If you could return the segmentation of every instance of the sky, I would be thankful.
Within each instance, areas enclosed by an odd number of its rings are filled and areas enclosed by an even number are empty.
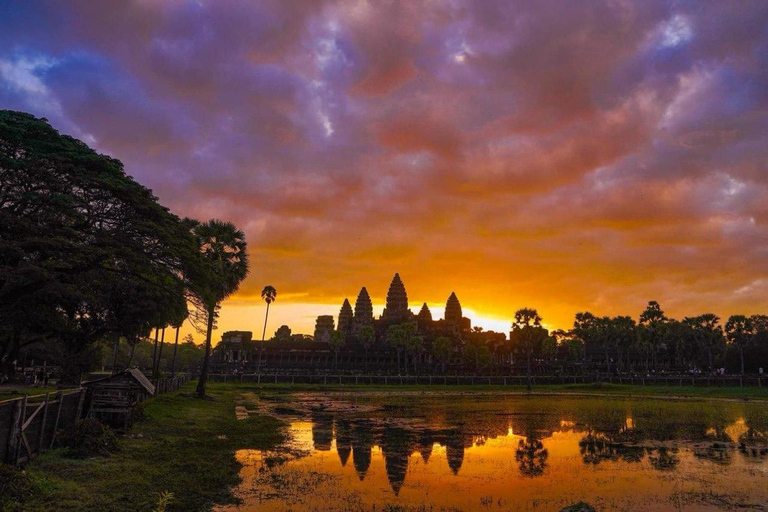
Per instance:
[[[344,297],[352,302],[365,285],[380,312],[391,277],[400,272],[414,312],[426,301],[437,318],[452,290],[478,325],[504,331],[517,308],[534,307],[551,328],[570,328],[576,311],[637,316],[649,300],[657,300],[669,315],[768,313],[768,1],[481,1],[183,1],[179,0],[23,1],[0,1],[0,107],[30,112],[124,163],[126,171],[180,216],[231,220],[246,232],[253,269],[239,291],[224,306],[218,328],[262,331],[265,306],[258,294],[267,283],[278,289],[267,330],[268,337],[281,323],[310,334],[318,314],[337,314]]]

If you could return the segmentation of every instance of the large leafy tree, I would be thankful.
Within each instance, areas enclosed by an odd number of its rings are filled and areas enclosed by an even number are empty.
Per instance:
[[[535,353],[540,353],[543,341],[548,337],[548,333],[546,329],[541,326],[542,319],[538,314],[536,309],[527,308],[523,308],[516,311],[512,325],[512,330],[509,336],[514,347],[525,354],[527,363],[526,378],[527,376],[527,389],[531,390],[531,359]]]
[[[752,319],[743,315],[731,315],[725,326],[725,331],[728,342],[738,350],[740,358],[740,366],[741,374],[744,374],[745,366],[744,351],[751,343],[755,334],[754,325]]]
[[[79,140],[59,134],[44,120],[20,112],[0,111],[0,359],[6,365],[16,358],[21,348],[34,342],[55,340],[65,350],[63,381],[75,381],[87,367],[89,347],[100,338],[122,335],[129,339],[146,334],[157,316],[170,316],[170,310],[183,299],[183,284],[187,266],[194,254],[194,242],[184,222],[160,205],[150,191],[125,174],[119,161],[96,153]]]
[[[710,371],[714,368],[714,354],[721,349],[724,343],[724,335],[722,326],[719,324],[720,318],[716,315],[712,313],[706,313],[695,317],[687,317],[683,319],[683,323],[689,326],[691,338],[696,347],[697,353],[706,354],[708,364]]]
[[[639,323],[638,338],[645,353],[652,366],[656,367],[660,353],[667,348],[667,337],[669,333],[668,324],[669,319],[665,315],[658,302],[654,301],[650,301],[645,309],[641,314],[639,318]]]
[[[214,219],[207,222],[194,225],[192,231],[197,240],[200,257],[190,277],[190,286],[193,302],[205,320],[205,328],[206,336],[204,357],[196,392],[197,396],[204,398],[207,384],[211,344],[211,338],[221,302],[236,291],[249,272],[249,267],[246,248],[245,234],[231,223]]]
[[[450,359],[453,354],[454,346],[453,348],[453,343],[449,337],[441,336],[432,341],[431,352],[433,357],[441,364],[443,373],[445,374],[446,364]]]

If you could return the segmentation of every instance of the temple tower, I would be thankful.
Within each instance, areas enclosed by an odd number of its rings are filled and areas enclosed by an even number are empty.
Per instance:
[[[460,303],[455,293],[453,291],[447,301],[445,311],[445,320],[447,325],[453,325],[458,327],[462,325],[462,319],[463,315]]]
[[[388,321],[395,322],[400,322],[406,320],[409,312],[408,307],[408,300],[405,288],[398,273],[396,273],[390,285],[387,296],[385,310],[384,308],[383,318]]]
[[[353,315],[354,316],[352,308],[347,298],[345,298],[344,302],[341,308],[338,318],[338,330],[342,332],[347,333],[352,329]]]
[[[354,320],[357,325],[371,325],[373,322],[373,315],[372,302],[366,288],[363,286],[357,298],[354,310]]]
[[[420,323],[422,322],[426,323],[434,321],[433,320],[431,312],[428,307],[426,301],[422,306],[422,307],[418,314],[418,319]]]
[[[317,317],[315,330],[314,333],[314,340],[317,342],[329,342],[331,333],[334,331],[334,317],[331,315],[322,315]]]
[[[430,330],[433,324],[433,320],[431,312],[425,302],[422,307],[417,316],[417,323],[420,331],[424,332]]]

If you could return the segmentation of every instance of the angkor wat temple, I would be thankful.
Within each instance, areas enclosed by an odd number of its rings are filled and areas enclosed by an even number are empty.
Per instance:
[[[328,314],[317,317],[314,335],[314,341],[329,342],[331,334],[335,330],[344,334],[345,345],[358,345],[362,343],[360,332],[366,326],[372,326],[378,340],[386,335],[386,331],[390,326],[400,324],[412,324],[416,334],[431,337],[437,335],[458,336],[471,330],[471,320],[463,316],[461,305],[455,293],[451,293],[447,300],[444,319],[434,320],[426,302],[424,302],[418,314],[414,315],[409,308],[408,296],[404,285],[398,273],[396,273],[389,287],[383,314],[378,318],[374,318],[372,302],[365,286],[360,290],[353,310],[348,299],[344,300],[338,316],[338,323],[334,325],[334,318]]]
[[[220,343],[214,348],[212,360],[219,370],[232,369],[251,371],[256,369],[351,370],[401,371],[401,355],[405,362],[406,372],[410,363],[412,371],[433,367],[438,363],[432,356],[432,342],[441,338],[449,344],[448,353],[440,364],[444,366],[452,358],[461,356],[468,339],[479,334],[472,331],[470,319],[464,317],[458,297],[453,293],[447,298],[444,319],[434,319],[426,301],[416,315],[410,310],[407,292],[399,274],[395,274],[389,287],[382,315],[376,318],[373,313],[373,306],[368,290],[364,286],[360,291],[353,306],[347,298],[343,301],[337,318],[327,314],[317,317],[313,336],[291,334],[289,326],[281,326],[270,340],[263,343],[251,340],[251,333],[246,331],[225,332]],[[482,332],[486,345],[489,340],[498,346],[506,340],[504,333]],[[404,335],[402,346],[392,345],[392,327],[403,329]]]

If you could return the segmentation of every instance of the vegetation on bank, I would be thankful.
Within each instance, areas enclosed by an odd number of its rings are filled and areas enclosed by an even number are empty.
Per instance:
[[[129,434],[119,440],[119,451],[104,457],[77,459],[66,457],[66,449],[57,449],[46,453],[26,465],[23,473],[5,467],[0,479],[0,488],[8,487],[9,491],[0,497],[0,510],[16,511],[75,510],[127,510],[146,511],[155,510],[162,497],[172,495],[167,510],[189,511],[210,509],[213,504],[233,503],[232,487],[238,485],[240,466],[234,455],[236,450],[245,448],[270,449],[284,440],[282,424],[272,417],[251,415],[241,420],[236,419],[235,406],[243,401],[243,389],[231,385],[219,384],[210,385],[207,393],[210,399],[201,400],[192,396],[194,385],[190,384],[178,392],[159,396],[147,401],[144,410],[145,420],[136,424]]]
[[[236,290],[248,271],[245,235],[230,223],[214,219],[207,222],[179,218],[159,203],[154,195],[125,172],[121,161],[96,153],[83,142],[57,132],[47,121],[22,112],[0,110],[0,181],[3,185],[0,206],[0,319],[0,378],[15,371],[15,361],[37,358],[59,368],[61,381],[78,384],[83,373],[93,370],[99,362],[99,343],[116,348],[121,342],[131,345],[130,358],[119,362],[131,365],[139,340],[168,327],[175,328],[174,345],[178,340],[178,327],[191,315],[194,325],[207,334],[199,394],[203,396],[211,334],[222,299]],[[159,372],[158,342],[154,337],[152,370]]]
[[[168,510],[208,510],[215,504],[234,503],[232,488],[238,484],[240,466],[233,455],[237,449],[272,449],[286,439],[283,424],[275,418],[250,414],[246,419],[236,420],[235,408],[238,404],[253,409],[248,397],[253,390],[261,394],[283,394],[305,391],[319,392],[386,393],[389,400],[397,401],[400,392],[403,400],[412,401],[414,392],[420,395],[458,393],[480,394],[527,393],[524,386],[443,386],[265,385],[222,383],[210,383],[208,389],[209,401],[192,397],[194,385],[190,383],[178,392],[155,397],[145,403],[143,421],[137,423],[129,434],[119,439],[118,450],[104,456],[81,459],[71,457],[63,447],[46,453],[26,465],[23,472],[4,465],[0,478],[0,509],[12,511],[35,511],[65,509],[80,510],[155,510],[160,501],[169,499]],[[768,390],[764,388],[732,388],[650,387],[603,384],[534,385],[533,395],[556,395],[712,399],[768,400]]]
[[[402,392],[426,394],[431,393],[467,393],[490,394],[498,393],[544,395],[556,395],[563,394],[591,396],[609,395],[619,397],[644,397],[678,399],[682,398],[707,399],[768,400],[768,387],[702,387],[680,386],[647,386],[603,383],[534,385],[529,392],[524,384],[506,385],[440,385],[392,384],[388,385],[320,384],[263,384],[244,383],[235,385],[243,389],[252,389],[257,388],[261,391],[270,391],[278,393],[287,393],[304,391],[321,392],[383,393],[388,392],[393,393]]]

